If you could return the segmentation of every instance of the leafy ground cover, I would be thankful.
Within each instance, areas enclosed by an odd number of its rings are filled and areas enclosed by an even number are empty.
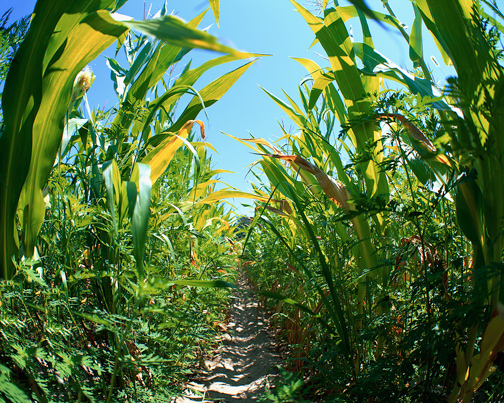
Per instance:
[[[504,81],[501,38],[504,16],[495,1],[413,0],[414,20],[408,30],[385,0],[383,13],[370,9],[360,0],[346,6],[320,1],[320,16],[291,1],[325,51],[324,67],[304,57],[294,59],[306,68],[309,77],[299,87],[298,101],[284,93],[286,100],[266,91],[297,127],[274,144],[261,138],[235,139],[261,156],[253,172],[257,180],[254,195],[221,187],[207,151],[212,147],[197,116],[221,97],[254,62],[247,62],[200,89],[199,76],[216,65],[257,56],[233,50],[197,28],[202,14],[187,24],[161,11],[155,20],[141,21],[118,19],[114,13],[124,2],[40,0],[25,38],[13,57],[3,49],[0,55],[10,64],[2,96],[3,119],[0,140],[0,346],[0,399],[7,401],[168,401],[181,393],[186,378],[202,365],[226,319],[238,268],[244,269],[289,349],[276,386],[262,397],[263,401],[402,402],[503,401],[504,291],[502,285],[504,236],[503,117]],[[127,65],[108,59],[119,102],[109,110],[93,110],[85,95],[94,78],[83,67],[113,42],[126,55]],[[409,70],[395,64],[374,45],[369,20],[402,35],[411,63]],[[456,74],[440,87],[423,55],[423,34],[432,35],[446,64],[452,64]],[[187,62],[180,75],[170,82],[166,74],[195,47],[226,54],[194,68]],[[222,200],[240,195],[256,201],[255,217],[236,220]],[[17,44],[25,34],[22,22],[12,28],[2,24],[3,43]],[[360,42],[349,32],[350,21],[361,28]],[[219,2],[209,1],[218,19]]]

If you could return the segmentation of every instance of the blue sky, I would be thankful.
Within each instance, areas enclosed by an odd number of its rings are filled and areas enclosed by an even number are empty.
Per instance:
[[[258,85],[284,99],[282,89],[297,100],[298,86],[306,76],[306,70],[290,57],[311,58],[324,67],[329,64],[316,53],[323,53],[320,47],[309,48],[314,38],[310,28],[288,0],[221,0],[220,28],[216,26],[212,13],[208,12],[200,27],[205,28],[210,26],[209,33],[219,38],[222,43],[250,52],[273,55],[259,59],[241,78],[221,100],[208,109],[209,121],[200,116],[206,123],[207,141],[213,144],[219,154],[213,156],[214,167],[236,172],[220,175],[223,181],[242,190],[251,190],[248,180],[254,180],[252,175],[246,175],[250,166],[259,157],[250,153],[248,148],[221,133],[225,132],[237,137],[261,137],[275,142],[282,134],[278,123],[284,121],[287,128],[292,126],[283,113]],[[110,107],[116,103],[116,97],[103,54],[89,65],[97,77],[88,94],[91,107]],[[408,59],[408,47],[398,32],[387,31],[373,23],[371,27],[376,49],[403,67],[412,68]],[[208,7],[207,0],[168,1],[168,9],[186,20],[190,20]],[[119,12],[141,20],[147,8],[153,14],[163,5],[162,1],[145,2],[137,0],[130,0]],[[17,19],[32,12],[36,0],[0,0],[0,14],[12,6],[14,10],[11,19]],[[410,2],[403,0],[388,1],[401,21],[410,26],[413,19]],[[242,62],[221,66],[208,72],[196,86],[198,90],[217,77],[239,66]],[[218,54],[196,50],[190,54],[195,67]],[[432,55],[442,62],[432,42],[427,44],[424,50],[427,59]],[[443,64],[438,69],[433,65],[435,77],[442,80],[449,71]],[[376,11],[383,11],[381,0],[372,0],[367,3]],[[358,23],[354,22],[355,26],[354,33],[358,41]],[[114,57],[114,53],[112,49],[105,52],[106,56]],[[308,0],[299,2],[310,8]]]

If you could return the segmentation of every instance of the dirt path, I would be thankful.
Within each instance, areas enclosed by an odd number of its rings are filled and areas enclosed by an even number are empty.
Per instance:
[[[257,309],[257,300],[246,281],[243,275],[238,280],[239,291],[235,295],[235,299],[232,306],[231,317],[228,327],[229,334],[219,350],[219,354],[211,360],[205,361],[208,371],[199,381],[189,383],[184,397],[180,397],[175,400],[176,403],[207,402],[240,403],[256,402],[258,397],[262,395],[266,383],[271,381],[273,374],[277,372],[275,365],[280,362],[274,343],[267,330],[267,320],[262,312]]]

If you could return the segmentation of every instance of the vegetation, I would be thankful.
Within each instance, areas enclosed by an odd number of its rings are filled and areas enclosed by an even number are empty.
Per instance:
[[[162,11],[155,20],[118,22],[110,15],[121,3],[39,1],[27,35],[12,61],[20,68],[9,70],[3,97],[5,124],[1,139],[2,272],[0,317],[1,341],[1,401],[168,401],[179,391],[182,381],[202,361],[202,354],[215,343],[215,328],[225,319],[229,282],[235,277],[236,263],[227,236],[232,235],[231,215],[219,201],[229,193],[214,191],[216,170],[212,170],[202,122],[194,120],[202,109],[219,99],[252,63],[243,65],[197,91],[194,87],[202,74],[213,66],[250,56],[222,46],[213,37],[196,29],[204,14],[186,24]],[[95,77],[83,67],[112,42],[118,41],[117,51],[125,51],[128,65],[123,67],[115,60],[107,60],[113,73],[119,104],[108,110],[91,109],[85,96]],[[170,86],[166,74],[196,46],[227,53],[198,67],[187,66]],[[189,104],[175,112],[182,95],[193,95]],[[196,122],[200,126],[201,140],[191,129]]]
[[[321,0],[322,18],[291,0],[327,54],[328,67],[307,59],[295,58],[310,74],[299,88],[299,102],[267,93],[298,126],[273,145],[265,139],[235,139],[262,155],[255,172],[258,181],[254,195],[227,188],[217,190],[219,171],[212,168],[203,126],[197,115],[222,97],[254,61],[248,62],[197,91],[198,80],[204,72],[220,64],[256,56],[235,51],[197,28],[204,14],[185,24],[162,10],[154,20],[118,21],[113,14],[124,1],[87,1],[39,0],[24,41],[13,57],[17,68],[8,72],[2,99],[4,120],[0,140],[0,273],[0,401],[170,401],[212,347],[238,268],[245,269],[290,351],[285,367],[275,390],[266,392],[263,401],[404,402],[497,402],[503,400],[504,294],[502,283],[504,238],[504,144],[504,81],[501,38],[504,17],[495,1],[413,0],[414,20],[409,34],[386,0],[383,14],[356,0],[344,8]],[[92,109],[85,96],[94,78],[84,66],[113,43],[127,55],[127,67],[108,59],[119,103],[109,110]],[[370,19],[404,36],[412,65],[408,72],[377,51],[369,26]],[[439,89],[423,55],[422,26],[433,36],[445,63],[452,64],[455,74]],[[193,69],[187,62],[177,79],[167,80],[169,73],[195,46],[226,54]],[[236,220],[221,201],[237,195],[257,200],[255,218]],[[358,18],[363,42],[352,41],[347,21]],[[219,1],[209,1],[218,21]],[[18,43],[3,30],[3,43]],[[187,105],[181,105],[184,94],[193,96]]]
[[[480,387],[479,400],[487,393],[495,401],[502,399],[502,387],[495,389],[484,381],[495,371],[494,379],[502,379],[501,370],[492,365],[504,346],[504,328],[501,283],[503,240],[501,125],[502,52],[500,39],[502,16],[495,3],[412,1],[415,18],[409,35],[386,1],[387,14],[375,12],[355,1],[356,6],[326,8],[321,19],[292,0],[326,52],[330,67],[322,67],[308,59],[295,59],[307,69],[311,77],[300,87],[300,103],[270,95],[298,127],[294,133],[285,132],[282,141],[274,145],[259,139],[243,141],[263,156],[259,166],[267,180],[260,189],[271,189],[271,203],[263,207],[256,219],[269,229],[269,239],[254,232],[244,250],[253,276],[264,296],[274,299],[275,324],[283,329],[287,341],[293,348],[291,367],[298,370],[304,367],[320,398],[338,401],[430,401],[469,402]],[[407,42],[414,71],[405,71],[376,51],[368,24],[369,17],[400,31]],[[437,88],[422,54],[422,23],[432,33],[446,63],[453,63],[456,73],[442,90]],[[362,43],[353,42],[345,22],[357,17],[362,28]],[[400,84],[387,89],[385,79]],[[499,21],[487,14],[489,8]]]

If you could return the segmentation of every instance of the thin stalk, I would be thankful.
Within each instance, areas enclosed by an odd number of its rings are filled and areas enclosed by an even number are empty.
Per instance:
[[[141,288],[142,284],[139,284],[139,291],[140,295],[137,294],[135,304],[135,308],[131,315],[125,330],[123,332],[119,341],[115,359],[114,362],[114,367],[110,383],[108,395],[106,401],[108,403],[111,401],[115,383],[119,369],[120,365],[119,364],[121,358],[123,354],[123,348],[126,338],[129,334],[134,320],[136,316],[135,311],[139,312],[143,304],[143,295]]]
[[[423,263],[423,268],[426,285],[426,291],[425,296],[427,316],[427,320],[430,329],[432,321],[432,310],[430,296],[431,289],[427,271],[428,267],[427,262],[426,250],[424,237],[424,233],[421,229],[419,219],[416,217],[412,217],[412,221],[420,237],[421,247],[421,259]],[[408,186],[410,190],[414,210],[417,211],[418,208],[412,182],[411,177],[407,168],[407,158],[398,138],[397,140],[398,146],[403,160],[404,168],[407,179]],[[431,376],[431,372],[433,361],[432,348],[429,348],[427,356],[427,369],[425,377],[425,392],[428,392]]]

